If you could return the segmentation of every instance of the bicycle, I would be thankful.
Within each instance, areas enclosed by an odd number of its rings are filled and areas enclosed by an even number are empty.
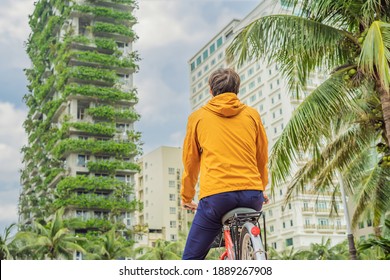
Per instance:
[[[225,214],[222,218],[223,229],[221,233],[214,242],[214,248],[219,247],[224,247],[225,251],[220,256],[220,260],[267,260],[266,247],[263,243],[263,239],[261,233],[259,219],[262,215],[263,219],[264,230],[265,229],[265,217],[262,213],[262,211],[257,211],[253,209],[240,207],[232,210]],[[266,231],[264,231],[264,240],[266,245]]]

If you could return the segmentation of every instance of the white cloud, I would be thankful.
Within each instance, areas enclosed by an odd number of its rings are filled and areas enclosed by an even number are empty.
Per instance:
[[[21,167],[21,158],[20,149],[26,142],[26,136],[22,124],[26,116],[26,112],[24,110],[15,108],[13,104],[0,102],[0,227],[4,228],[13,222],[17,222],[17,209],[18,195],[21,188],[19,182],[19,173],[18,171]]]
[[[16,1],[12,0],[9,0],[2,3],[2,7],[0,10],[0,43],[4,43],[10,39],[15,38],[22,41],[26,40],[30,30],[28,26],[28,15],[33,13],[33,6],[34,0],[20,0]]]
[[[140,38],[136,44],[141,49],[146,50],[150,48],[156,49],[162,47],[178,42],[182,42],[190,44],[201,42],[209,31],[209,29],[206,23],[201,17],[202,12],[199,5],[194,4],[193,2],[179,1],[140,1],[139,6],[139,10],[136,11],[136,15],[139,19],[139,22],[134,28]]]

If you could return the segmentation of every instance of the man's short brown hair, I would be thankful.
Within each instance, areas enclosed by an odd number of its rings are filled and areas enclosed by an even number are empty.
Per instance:
[[[233,69],[229,68],[223,69],[221,68],[212,73],[209,78],[209,85],[213,95],[214,96],[227,92],[232,92],[236,94],[238,93],[240,84],[240,78],[239,76]]]

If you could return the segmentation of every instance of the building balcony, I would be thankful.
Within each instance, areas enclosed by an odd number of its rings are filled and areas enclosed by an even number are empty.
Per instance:
[[[346,232],[347,228],[346,225],[336,225],[335,228],[338,233],[342,232]]]
[[[96,62],[88,61],[83,61],[79,60],[75,57],[73,57],[68,61],[68,66],[84,66],[89,67],[102,68],[112,70],[119,74],[125,75],[129,75],[135,73],[136,69],[135,67],[124,67],[114,66],[104,65],[100,63]]]
[[[106,54],[110,55],[114,53],[114,51],[109,49],[105,49],[97,48],[96,45],[92,44],[89,45],[78,42],[72,42],[70,46],[73,50],[85,51],[89,51],[93,52],[97,51],[97,52]]]
[[[67,106],[67,104],[68,103],[64,102],[63,103],[62,102],[56,111],[53,115],[52,120],[53,123],[57,123],[58,122],[61,115],[65,110]]]
[[[318,232],[322,232],[322,233],[326,232],[329,233],[333,233],[334,231],[334,225],[317,225],[317,228]]]
[[[75,83],[79,84],[90,85],[101,86],[105,87],[109,87],[114,85],[114,83],[112,82],[101,80],[86,80],[78,78],[72,77],[71,77],[67,80],[67,84]]]
[[[306,225],[306,224],[302,227],[304,228],[304,232],[314,232],[316,229],[316,225],[311,225],[313,224]]]
[[[86,4],[91,4],[89,3],[93,2],[94,5],[104,7],[110,8],[121,11],[132,12],[136,6],[136,5],[135,1],[130,1],[132,2],[128,4],[124,3],[119,3],[108,0],[105,0],[91,1],[85,0],[81,3]]]
[[[312,207],[303,207],[302,209],[302,213],[314,213],[314,208]]]

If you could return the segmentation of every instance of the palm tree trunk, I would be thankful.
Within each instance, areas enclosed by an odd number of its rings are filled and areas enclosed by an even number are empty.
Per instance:
[[[385,89],[378,79],[376,82],[376,88],[379,94],[379,97],[381,101],[383,116],[385,126],[384,131],[384,135],[386,139],[387,145],[390,146],[390,91],[389,89]]]
[[[355,243],[354,244],[354,239],[351,225],[349,212],[347,203],[346,198],[344,183],[342,176],[339,170],[336,170],[336,175],[340,185],[341,196],[344,210],[344,214],[346,222],[347,230],[347,236],[348,240],[350,257],[353,261],[357,259]]]

